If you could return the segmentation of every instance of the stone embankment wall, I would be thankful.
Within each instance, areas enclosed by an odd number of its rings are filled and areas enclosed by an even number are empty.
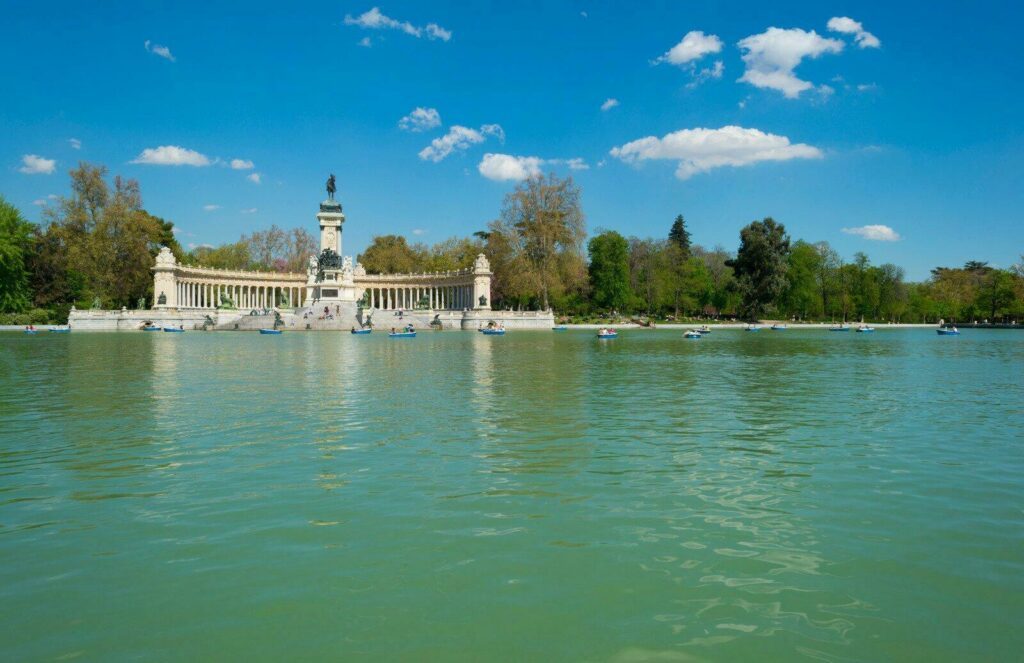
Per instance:
[[[109,331],[138,331],[147,323],[159,326],[182,326],[187,330],[201,329],[205,326],[218,331],[253,331],[274,326],[275,314],[251,315],[249,311],[238,310],[182,311],[174,309],[148,310],[72,310],[69,316],[71,327],[78,330]],[[438,326],[446,330],[476,330],[491,323],[502,324],[509,329],[549,329],[555,324],[552,312],[471,310],[463,311],[403,311],[400,317],[390,310],[379,310],[372,313],[373,326],[378,330],[387,331],[410,324],[420,330]],[[364,312],[351,308],[332,313],[331,319],[321,319],[323,310],[299,309],[292,312],[281,311],[283,329],[296,331],[345,330],[360,326],[365,317]]]

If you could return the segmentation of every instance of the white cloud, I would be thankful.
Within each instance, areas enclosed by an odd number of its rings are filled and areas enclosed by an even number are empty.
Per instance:
[[[144,42],[145,50],[173,62],[177,61],[172,54],[168,47],[151,43],[150,39]]]
[[[252,214],[258,212],[257,208],[246,208],[248,209],[243,209],[239,211],[244,214]]]
[[[47,197],[48,200],[55,200],[60,199],[58,198],[60,197],[55,194],[48,194]]]
[[[901,240],[900,235],[891,228],[885,225],[866,225],[861,227],[845,228],[841,229],[843,233],[859,236],[867,240],[892,242]]]
[[[480,130],[483,134],[497,137],[500,143],[504,144],[506,137],[502,127],[497,124],[486,124],[481,126]]]
[[[210,165],[210,160],[204,155],[193,150],[177,146],[160,146],[156,148],[146,148],[130,163],[156,165],[170,165],[175,166],[186,165],[200,167]]]
[[[541,166],[546,165],[566,165],[571,170],[586,170],[590,167],[582,158],[558,159],[544,159],[534,156],[519,156],[497,153],[486,153],[478,165],[478,170],[484,177],[496,181],[520,181],[541,174]]]
[[[71,147],[76,150],[80,150],[82,144],[80,140],[76,138],[71,138],[67,140]]]
[[[237,170],[248,170],[254,168],[254,164],[251,160],[235,159],[230,160],[230,168]]]
[[[216,204],[208,204],[203,206],[203,210],[206,211],[213,211],[221,208],[221,206]]]
[[[603,111],[607,111],[611,109],[620,105],[620,103],[617,99],[613,98],[609,98],[601,104],[600,109]]]
[[[417,236],[421,236],[425,234],[426,230],[418,228],[412,230],[412,234]]]
[[[805,57],[816,58],[825,53],[840,53],[844,46],[843,41],[821,37],[813,30],[809,32],[799,29],[782,29],[771,27],[762,33],[749,36],[738,42],[738,46],[745,51],[742,58],[747,68],[739,81],[750,83],[756,87],[779,90],[788,98],[797,98],[801,92],[814,87],[812,83],[799,79],[793,71]]]
[[[441,161],[453,152],[467,149],[472,145],[484,142],[487,135],[496,136],[503,144],[505,137],[503,129],[498,124],[489,124],[481,126],[480,131],[459,125],[452,126],[444,136],[435,139],[426,147],[418,153],[419,159],[432,161],[436,163]]]
[[[591,167],[582,158],[576,157],[577,158],[563,159],[554,159],[542,160],[541,163],[545,164],[562,165],[566,165],[572,170],[587,170]]]
[[[429,39],[439,39],[446,42],[450,40],[452,35],[451,31],[445,29],[434,23],[429,23],[424,27]]]
[[[44,206],[48,204],[48,201],[45,199],[35,199],[32,204],[35,205],[40,206]]]
[[[446,42],[451,39],[452,33],[435,23],[428,23],[425,28],[418,27],[407,21],[399,21],[383,14],[378,7],[374,7],[357,17],[346,15],[343,22],[347,25],[354,25],[366,29],[395,29],[420,39],[425,32],[428,38],[433,40],[438,39]]]
[[[871,33],[864,30],[861,23],[848,17],[833,17],[828,20],[827,26],[828,30],[835,32],[846,34],[853,34],[855,41],[860,48],[879,48],[881,44],[880,40]]]
[[[52,159],[47,159],[38,155],[32,154],[27,154],[22,156],[22,166],[18,169],[21,173],[30,174],[51,174],[55,171],[56,160]]]
[[[398,125],[400,129],[413,132],[421,132],[427,130],[432,129],[441,125],[441,119],[438,111],[433,108],[416,107],[409,115],[402,117],[399,121]]]
[[[248,175],[247,178],[250,181],[256,184],[261,184],[261,174],[256,172],[255,172]]]
[[[877,84],[873,83],[868,84],[858,84],[855,88],[860,92],[869,92],[877,90]]]
[[[360,46],[368,48],[372,47],[372,43],[370,37],[366,36],[356,43]]]
[[[612,149],[610,154],[628,163],[657,159],[675,160],[679,162],[676,172],[677,178],[685,180],[693,175],[724,166],[740,167],[764,161],[782,161],[800,158],[822,158],[822,153],[818,148],[805,144],[792,144],[786,137],[737,126],[727,126],[717,129],[699,128],[676,131],[659,138],[652,136],[642,138]]]
[[[716,60],[712,66],[703,68],[693,73],[694,80],[688,83],[686,87],[691,89],[696,87],[708,80],[721,78],[724,72],[724,62],[720,60]]]
[[[478,166],[479,172],[486,178],[497,181],[520,181],[541,174],[540,166],[543,162],[541,158],[528,156],[515,156],[504,154],[486,153]]]
[[[700,59],[708,54],[721,52],[723,43],[717,35],[706,35],[701,31],[689,31],[681,41],[667,52],[653,61],[654,65],[666,62],[679,66],[687,65]]]

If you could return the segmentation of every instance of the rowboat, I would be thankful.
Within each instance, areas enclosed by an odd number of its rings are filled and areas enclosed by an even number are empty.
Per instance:
[[[481,333],[485,335],[504,335],[507,330],[498,328],[499,329],[480,329]]]
[[[618,337],[618,333],[613,330],[599,330],[598,335],[597,333],[597,338],[602,339],[613,339]]]
[[[829,331],[836,332],[848,332],[850,329],[850,327],[846,325],[838,325],[829,327]]]
[[[560,326],[556,326],[552,327],[552,331],[560,332],[561,331],[567,331],[567,326],[563,325],[558,325]]]
[[[870,326],[862,325],[857,327],[855,331],[858,333],[870,333],[875,331],[875,328]]]
[[[161,331],[161,327],[153,325],[148,325],[150,326],[144,326],[140,329],[145,332],[156,332]]]
[[[787,329],[787,326],[784,324],[775,324],[771,325],[770,329],[774,331],[783,331]]]
[[[698,331],[702,335],[711,333],[711,328],[706,325],[702,326],[695,331]]]
[[[938,335],[959,335],[960,333],[957,328],[953,327],[951,328],[940,328],[936,330]]]
[[[360,329],[353,329],[349,332],[352,334],[357,335],[369,334],[372,333],[372,328],[362,328]]]
[[[690,339],[700,339],[702,336],[701,332],[697,330],[689,330],[684,333],[684,337]]]
[[[70,327],[59,327],[57,328],[51,328],[50,327],[49,332],[54,333],[70,333],[71,330]]]
[[[34,329],[25,329],[24,332],[26,334],[37,334],[38,332],[38,330]]]
[[[758,326],[754,325],[747,325],[749,326],[745,327],[745,331],[750,332],[758,332],[762,329]]]
[[[183,333],[185,329],[170,327],[163,327],[163,331],[165,332],[172,333]]]
[[[260,334],[275,335],[279,335],[283,332],[281,330],[266,328],[262,328],[258,330]]]
[[[393,338],[411,338],[416,337],[416,331],[406,331],[404,332],[392,332],[388,333],[388,337]]]

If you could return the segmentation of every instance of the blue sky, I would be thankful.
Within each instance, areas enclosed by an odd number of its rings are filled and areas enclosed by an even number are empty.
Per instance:
[[[829,241],[847,258],[862,249],[877,263],[893,261],[921,280],[931,267],[976,259],[1007,267],[1024,253],[1022,91],[1021,11],[1011,3],[725,2],[614,2],[418,3],[394,2],[214,2],[1,2],[0,49],[0,192],[35,221],[47,196],[67,193],[67,170],[83,159],[140,181],[146,208],[178,225],[182,244],[221,243],[272,224],[313,228],[327,173],[335,172],[346,213],[345,253],[358,254],[374,234],[400,233],[429,243],[479,230],[498,214],[503,196],[524,175],[538,170],[572,175],[581,184],[589,230],[614,229],[627,235],[664,236],[677,212],[686,216],[696,242],[736,249],[740,227],[767,214],[784,223],[794,238]]]

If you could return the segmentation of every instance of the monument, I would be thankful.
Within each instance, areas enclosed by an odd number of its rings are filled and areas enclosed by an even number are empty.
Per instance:
[[[336,186],[335,175],[331,174],[326,183],[328,198],[319,204],[320,211],[317,215],[320,232],[320,253],[310,259],[307,273],[306,300],[317,306],[327,307],[328,311],[336,315],[354,316],[358,299],[354,279],[354,270],[351,259],[342,257],[342,236],[345,217],[341,203],[335,200]]]

